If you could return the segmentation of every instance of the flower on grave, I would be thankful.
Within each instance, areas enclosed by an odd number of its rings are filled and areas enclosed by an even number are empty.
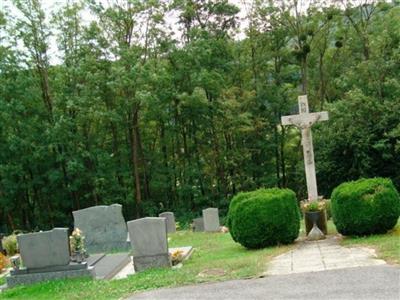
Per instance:
[[[314,212],[323,211],[326,207],[326,201],[324,200],[309,200],[307,201],[301,201],[301,207],[304,212]]]
[[[174,251],[171,254],[171,260],[173,265],[177,265],[178,263],[182,262],[183,258],[183,255],[185,253],[181,250],[178,249]]]
[[[77,252],[82,253],[82,254],[86,252],[84,245],[84,242],[85,238],[82,233],[82,231],[78,228],[76,228],[72,233],[70,237],[70,246],[71,252]]]

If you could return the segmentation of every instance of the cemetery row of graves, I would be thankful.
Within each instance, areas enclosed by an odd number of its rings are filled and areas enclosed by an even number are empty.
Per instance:
[[[130,277],[135,287],[135,276],[147,270],[177,269],[177,272],[186,268],[186,262],[198,248],[191,245],[169,247],[169,237],[177,234],[174,212],[165,212],[156,217],[147,217],[126,222],[122,214],[122,206],[118,204],[108,206],[96,206],[73,212],[75,228],[69,237],[69,228],[55,228],[49,231],[20,234],[16,236],[19,254],[9,257],[10,264],[9,273],[6,278],[7,285],[3,287],[8,289],[18,286],[25,286],[37,283],[70,278],[93,278],[90,280],[122,280]],[[243,246],[243,249],[263,249],[280,245],[290,245],[299,237],[301,217],[303,214],[305,225],[305,233],[309,240],[324,238],[328,234],[327,219],[331,214],[338,233],[348,236],[367,236],[373,234],[385,234],[396,226],[400,215],[400,197],[395,187],[389,179],[373,178],[344,183],[335,189],[329,201],[321,199],[303,202],[300,209],[295,193],[287,189],[261,189],[250,192],[240,193],[231,200],[226,226],[221,226],[218,208],[210,208],[202,210],[202,217],[194,219],[192,225],[193,234],[213,233],[207,238],[219,240],[218,235],[224,235],[229,230],[232,239]],[[313,230],[318,230],[323,236],[313,236]],[[5,295],[14,289],[4,291]],[[204,264],[203,268],[212,267]]]
[[[165,212],[156,217],[148,217],[125,222],[122,212],[122,206],[118,204],[107,206],[96,206],[73,212],[75,228],[69,236],[69,228],[55,228],[49,231],[20,234],[16,236],[16,248],[19,254],[11,252],[9,247],[5,247],[9,255],[15,254],[9,257],[11,267],[10,274],[6,277],[7,283],[7,288],[44,281],[59,279],[88,276],[98,279],[106,279],[121,278],[152,268],[170,267],[176,265],[189,258],[193,250],[192,246],[173,248],[169,248],[167,235],[176,232],[175,215],[171,212]],[[202,211],[202,217],[193,220],[193,231],[198,232],[221,232],[218,208],[209,208]],[[2,261],[6,260],[3,252],[2,257]]]

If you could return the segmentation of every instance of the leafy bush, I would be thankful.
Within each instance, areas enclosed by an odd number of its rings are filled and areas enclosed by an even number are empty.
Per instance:
[[[284,244],[291,243],[298,237],[300,225],[300,212],[294,192],[288,189],[280,189],[275,188],[271,189],[262,189],[251,192],[241,193],[234,197],[230,204],[228,215],[228,225],[233,239],[247,248],[261,248],[281,243]]]
[[[234,216],[237,207],[240,202],[249,199],[253,195],[262,190],[257,190],[259,191],[247,192],[242,192],[233,197],[230,203],[228,214],[226,218],[226,223],[230,233],[234,241],[239,242],[236,238],[235,231],[233,227],[232,226],[232,216]]]
[[[15,255],[18,251],[17,238],[16,234],[11,234],[11,235],[4,237],[2,241],[3,248],[5,249],[8,256],[10,256]]]
[[[371,179],[362,179],[344,183],[335,188],[332,194],[331,203],[332,217],[338,231],[345,235],[365,235],[377,233],[384,233],[394,227],[400,215],[400,199],[399,194],[390,179],[378,178]]]

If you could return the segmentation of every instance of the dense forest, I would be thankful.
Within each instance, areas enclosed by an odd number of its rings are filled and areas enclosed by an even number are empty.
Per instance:
[[[354,1],[308,1],[247,1],[246,5],[235,5],[226,0],[66,0],[50,9],[39,0],[4,1],[0,13],[0,216],[1,231],[46,229],[56,226],[72,226],[72,211],[94,205],[121,203],[127,220],[168,210],[174,211],[179,220],[189,220],[207,206],[219,207],[223,216],[235,193],[263,187],[288,187],[296,192],[299,200],[307,197],[300,134],[297,129],[280,125],[280,116],[297,113],[297,95],[308,94],[311,111],[329,110],[330,120],[313,127],[319,193],[328,199],[333,188],[344,181],[365,177],[381,176],[390,178],[400,188],[400,6],[398,2]]]

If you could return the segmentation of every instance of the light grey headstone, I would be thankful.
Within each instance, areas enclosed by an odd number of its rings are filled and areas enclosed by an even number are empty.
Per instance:
[[[124,251],[128,250],[129,246],[127,242],[127,227],[122,212],[122,205],[118,204],[114,204],[109,206],[95,206],[73,212],[74,222],[74,227],[80,229],[85,237],[85,244],[86,250],[90,253],[94,253],[117,250],[118,251]]]
[[[193,219],[193,228],[194,232],[203,232],[204,230],[204,225],[203,218],[201,217],[199,218],[197,218]]]
[[[53,230],[42,232],[23,234],[18,235],[17,238],[21,257],[23,264],[27,269],[44,268],[58,266],[65,266],[69,264],[70,260],[68,229],[66,228],[54,228]]]
[[[133,258],[135,271],[139,272],[149,268],[167,267],[171,266],[168,250],[168,246],[166,222],[166,218],[149,217],[139,219],[127,222],[130,239],[133,250]]]
[[[175,233],[176,231],[176,226],[174,214],[173,212],[164,212],[159,214],[159,217],[163,217],[166,218],[167,229],[167,233]]]
[[[209,232],[216,232],[220,230],[219,216],[218,212],[218,208],[207,208],[202,211],[203,215],[204,227],[204,231]]]

